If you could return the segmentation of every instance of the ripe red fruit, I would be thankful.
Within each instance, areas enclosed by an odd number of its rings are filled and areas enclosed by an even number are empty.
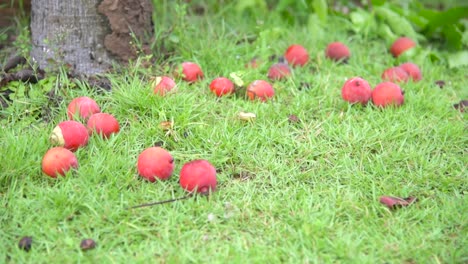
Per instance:
[[[104,138],[109,138],[112,133],[118,133],[120,129],[119,124],[116,118],[110,114],[106,113],[96,113],[91,116],[88,121],[87,124],[88,129],[89,133],[96,133],[100,135]]]
[[[399,56],[406,51],[416,46],[416,43],[411,39],[407,37],[400,37],[394,42],[390,48],[390,51],[394,57],[398,57]]]
[[[98,104],[92,99],[88,97],[84,96],[82,97],[78,97],[73,99],[69,104],[67,108],[67,113],[68,117],[70,120],[74,120],[74,118],[78,118],[85,119],[95,113],[99,113],[100,112],[100,108]]]
[[[199,65],[195,63],[191,62],[183,62],[182,64],[182,68],[183,80],[184,80],[190,83],[196,82],[197,80],[205,78],[204,77],[204,75]]]
[[[283,63],[279,62],[281,63],[276,63],[271,66],[268,71],[268,75],[267,75],[270,80],[281,80],[290,76],[291,76],[291,73],[290,68],[287,63]]]
[[[359,77],[354,77],[354,78],[347,80],[343,86],[341,91],[342,97],[345,101],[352,103],[360,103],[363,105],[367,104],[371,97],[372,91],[371,87],[367,81]]]
[[[180,172],[180,177],[179,182],[181,187],[189,192],[193,192],[195,191],[202,194],[207,194],[216,190],[217,181],[216,176],[216,169],[206,160],[195,160],[184,164]]]
[[[386,69],[381,76],[382,80],[386,81],[395,82],[407,82],[410,76],[409,76],[407,72],[400,67],[393,67]]]
[[[161,76],[163,77],[156,77],[155,82],[154,90],[153,92],[158,95],[163,96],[168,92],[172,90],[176,85],[176,84],[172,78],[165,76]]]
[[[401,68],[409,75],[414,82],[417,82],[421,80],[422,78],[421,70],[419,69],[418,65],[415,64],[410,62],[406,62],[408,63],[404,63],[399,66]]]
[[[227,78],[223,77],[218,77],[211,82],[209,86],[210,90],[214,93],[219,97],[226,95],[232,94],[234,91],[234,85],[232,81]]]
[[[347,61],[350,57],[350,51],[348,47],[344,44],[340,42],[333,42],[328,45],[325,52],[326,57],[335,61],[340,61],[347,62]]]
[[[289,46],[284,55],[289,64],[293,66],[303,66],[307,63],[309,59],[309,55],[306,49],[302,46],[297,44],[292,44],[294,45]]]
[[[375,105],[381,107],[385,107],[390,105],[401,106],[404,102],[404,97],[403,93],[401,89],[397,84],[390,82],[384,82],[377,85],[372,92],[372,100]]]
[[[262,80],[257,80],[253,82],[247,87],[247,96],[248,96],[250,100],[255,100],[257,99],[263,102],[267,101],[270,98],[274,96],[274,90],[272,86],[266,81]]]
[[[79,122],[70,120],[71,121],[64,121],[60,123],[53,129],[52,133],[49,138],[52,144],[61,146],[72,151],[76,151],[80,147],[86,146],[88,142],[89,138],[88,132],[85,126]]]
[[[151,182],[155,182],[157,177],[161,180],[165,180],[169,178],[172,174],[174,169],[174,160],[172,156],[169,152],[164,149],[160,147],[151,147],[146,149],[139,155],[137,163],[137,169],[140,176],[146,179]]]
[[[42,171],[47,175],[55,179],[59,175],[65,175],[66,172],[73,168],[78,168],[78,162],[76,157],[73,152],[65,148],[61,147],[55,147],[48,150],[43,157],[42,162]]]

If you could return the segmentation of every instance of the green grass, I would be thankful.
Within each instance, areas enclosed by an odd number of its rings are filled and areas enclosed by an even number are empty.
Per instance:
[[[74,85],[64,76],[52,77],[35,85],[25,85],[34,96],[20,98],[10,107],[1,111],[0,156],[0,262],[69,263],[155,262],[262,263],[463,263],[468,261],[467,151],[466,116],[451,106],[467,96],[466,68],[452,70],[421,57],[415,62],[422,67],[424,76],[422,82],[404,84],[405,103],[402,107],[382,109],[349,105],[341,99],[340,90],[346,78],[360,75],[376,86],[383,70],[396,62],[389,54],[385,43],[348,34],[341,21],[330,20],[328,27],[333,29],[310,34],[310,28],[285,25],[271,19],[260,25],[240,18],[216,16],[210,20],[194,16],[172,63],[190,60],[200,63],[207,78],[191,86],[178,80],[178,91],[166,97],[153,96],[146,77],[162,73],[162,68],[140,69],[129,67],[119,74],[109,76],[113,86],[112,92],[96,92],[83,85]],[[79,170],[59,179],[52,179],[41,174],[41,158],[49,147],[48,136],[57,123],[66,119],[66,107],[71,98],[86,94],[96,99],[104,112],[113,113],[121,123],[121,132],[108,140],[92,137],[87,147],[76,152],[80,165]],[[310,51],[312,60],[307,67],[294,69],[294,77],[288,81],[274,83],[276,98],[268,103],[251,102],[238,95],[217,99],[208,89],[209,81],[239,70],[245,82],[265,78],[269,62],[257,70],[245,71],[244,64],[255,55],[266,61],[269,54],[281,54],[291,43],[301,43]],[[180,197],[186,194],[178,185],[178,173],[183,163],[200,158],[209,160],[218,170],[218,190],[209,197],[197,197],[153,207],[130,210],[124,208],[142,203]],[[159,142],[174,156],[177,169],[169,181],[150,183],[138,178],[135,165],[139,152]],[[341,65],[325,60],[323,51],[327,43],[338,39],[348,44],[353,54],[349,64]],[[419,202],[392,212],[378,202],[381,195],[416,196]],[[234,43],[243,36],[255,35],[276,27],[282,34],[264,34],[267,46]],[[32,92],[47,86],[59,91],[64,100],[55,108],[43,93]],[[33,248],[28,254],[17,247],[19,239],[27,235],[33,237]],[[82,252],[78,246],[83,238],[93,238],[98,244],[94,250]],[[168,135],[159,128],[159,122],[174,120],[174,134]],[[243,122],[236,117],[240,111],[256,113],[255,122]],[[50,109],[52,119],[49,123],[37,118],[38,113]],[[448,84],[441,90],[433,82],[441,78]],[[291,113],[301,119],[296,124],[287,120]],[[301,82],[309,83],[311,88],[302,88]]]

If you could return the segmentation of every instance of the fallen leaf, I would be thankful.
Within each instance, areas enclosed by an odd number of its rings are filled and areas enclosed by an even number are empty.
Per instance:
[[[443,80],[439,80],[435,81],[435,84],[439,86],[439,88],[443,89],[442,88],[445,86],[446,82]]]
[[[458,103],[453,105],[454,108],[460,110],[458,111],[463,112],[465,111],[465,107],[468,107],[468,100],[462,100]]]
[[[164,121],[160,123],[159,126],[163,131],[168,131],[172,129],[174,125],[174,122],[170,121]]]
[[[20,249],[24,250],[28,252],[31,248],[32,244],[32,237],[26,236],[22,238],[21,239],[18,245]]]
[[[300,121],[300,119],[295,115],[292,114],[288,116],[288,121],[291,123],[296,123]]]
[[[386,206],[390,209],[396,209],[396,208],[408,206],[415,202],[417,199],[417,198],[412,196],[405,198],[396,197],[392,196],[381,196],[379,200],[381,201],[379,202],[383,204]]]
[[[256,117],[256,115],[254,113],[240,112],[238,115],[241,120],[250,121],[254,120]]]
[[[91,250],[89,249],[94,249],[96,246],[96,242],[92,239],[83,239],[80,244],[80,248],[84,251]]]

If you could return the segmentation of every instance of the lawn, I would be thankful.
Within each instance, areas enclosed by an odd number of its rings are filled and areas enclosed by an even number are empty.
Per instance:
[[[375,37],[351,33],[348,24],[341,18],[329,17],[326,24],[290,24],[274,17],[257,20],[236,16],[228,6],[217,13],[203,16],[187,16],[178,29],[185,31],[167,44],[175,46],[174,55],[156,65],[144,67],[144,58],[107,76],[113,86],[111,91],[97,90],[64,74],[49,77],[36,84],[12,82],[8,85],[27,92],[28,96],[18,96],[9,107],[0,111],[0,262],[13,263],[191,263],[466,263],[468,259],[467,138],[467,115],[452,106],[468,96],[467,67],[449,69],[445,64],[420,56],[413,61],[422,68],[422,81],[401,84],[406,102],[400,107],[382,108],[349,104],[341,98],[341,88],[346,80],[360,75],[373,86],[381,82],[381,74],[386,68],[401,63],[388,52],[389,44]],[[120,121],[121,131],[107,140],[92,136],[87,146],[76,151],[80,167],[64,177],[52,179],[41,172],[42,155],[51,147],[48,138],[56,124],[67,119],[66,106],[76,96],[90,96],[98,102],[102,111],[113,114]],[[218,98],[207,88],[214,78],[234,73],[247,84],[256,79],[266,80],[271,55],[281,55],[293,42],[305,45],[312,59],[305,67],[294,68],[292,78],[272,83],[276,93],[273,100],[264,103],[247,100],[242,93]],[[179,185],[178,174],[183,164],[194,159],[207,159],[217,168],[218,189],[209,196],[195,196],[175,202],[130,210],[126,208],[144,203],[181,197],[187,194]],[[175,172],[169,180],[152,183],[141,179],[137,174],[136,161],[140,151],[159,144],[175,157]],[[172,73],[169,65],[193,60],[202,66],[206,78],[191,85],[177,78],[177,90],[164,97],[153,95],[149,77]],[[353,54],[347,64],[336,63],[324,57],[326,44],[337,40],[347,44]],[[378,201],[384,195],[403,197],[415,196],[417,201],[407,207],[391,210]],[[32,249],[27,253],[17,246],[22,236],[33,237]],[[87,237],[98,243],[93,250],[81,251],[79,242]],[[245,64],[256,56],[263,62],[258,69],[246,69]],[[250,121],[240,120],[239,112],[255,113],[256,118]],[[172,120],[173,126],[170,131],[163,130],[159,123]],[[429,44],[420,49],[437,53]],[[442,89],[434,83],[443,79],[446,84]]]

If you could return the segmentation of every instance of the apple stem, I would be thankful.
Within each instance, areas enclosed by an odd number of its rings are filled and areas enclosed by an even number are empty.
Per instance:
[[[182,197],[166,200],[154,202],[141,204],[139,205],[127,208],[128,209],[134,209],[143,207],[147,207],[157,205],[173,202],[181,200],[187,199],[193,196],[193,194],[189,194],[187,195]]]

